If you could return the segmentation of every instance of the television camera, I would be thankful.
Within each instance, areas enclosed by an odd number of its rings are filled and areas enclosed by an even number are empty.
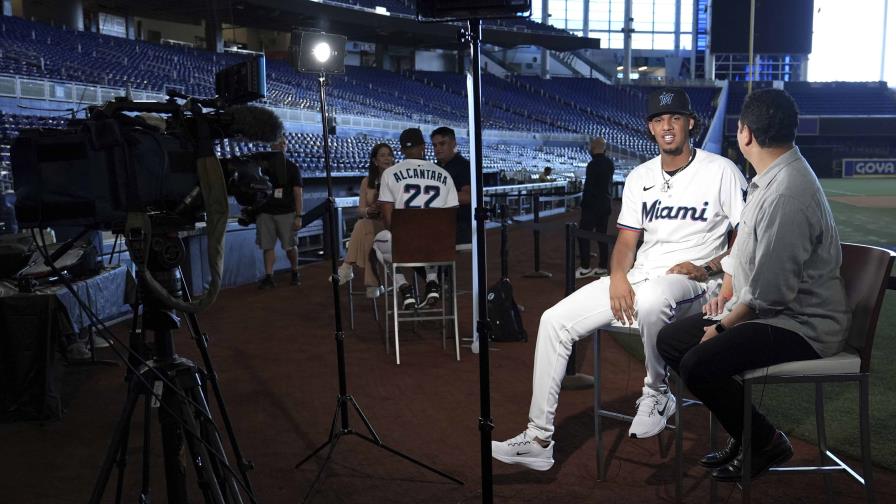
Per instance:
[[[209,209],[203,203],[202,173],[197,164],[215,158],[214,143],[222,139],[239,137],[251,141],[272,142],[283,132],[283,124],[271,110],[245,104],[265,96],[264,59],[259,57],[216,73],[216,98],[194,98],[169,89],[166,102],[139,102],[120,97],[103,105],[88,107],[88,118],[71,121],[66,129],[24,129],[12,145],[11,158],[16,196],[16,214],[20,227],[41,227],[49,225],[76,225],[116,231],[124,230],[128,214],[136,212],[149,215],[154,224],[165,229],[184,229],[204,220]],[[220,176],[226,183],[226,191],[249,210],[263,202],[271,191],[267,167],[277,156],[260,154],[220,160]]]
[[[101,106],[89,106],[87,119],[72,120],[65,129],[23,129],[12,145],[11,158],[16,196],[16,215],[20,228],[40,228],[50,226],[76,226],[122,233],[139,271],[146,273],[147,287],[169,307],[195,313],[211,304],[219,291],[223,257],[223,241],[229,214],[228,194],[242,207],[241,224],[247,225],[272,192],[271,179],[278,163],[285,162],[281,152],[260,152],[244,156],[219,159],[215,154],[215,142],[231,138],[273,143],[283,132],[283,123],[270,109],[246,104],[266,95],[264,57],[260,56],[216,73],[216,98],[195,98],[170,89],[164,102],[135,101],[122,96]],[[189,303],[172,296],[145,270],[153,247],[158,248],[158,238],[194,228],[198,222],[204,222],[207,236],[211,279],[206,295]]]

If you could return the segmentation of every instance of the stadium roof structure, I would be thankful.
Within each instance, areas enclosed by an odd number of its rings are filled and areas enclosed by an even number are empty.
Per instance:
[[[401,14],[378,14],[371,10],[338,3],[307,0],[250,0],[198,2],[185,2],[181,0],[98,0],[94,3],[99,10],[137,16],[197,24],[209,13],[210,5],[215,5],[217,16],[223,22],[239,26],[288,32],[294,29],[310,29],[342,34],[353,40],[368,42],[386,42],[390,44],[426,48],[457,49],[459,24],[445,22],[421,23],[415,17]],[[556,33],[525,31],[496,28],[486,25],[483,29],[482,42],[496,46],[509,47],[532,45],[558,51],[571,51],[588,48],[599,48],[600,40]]]

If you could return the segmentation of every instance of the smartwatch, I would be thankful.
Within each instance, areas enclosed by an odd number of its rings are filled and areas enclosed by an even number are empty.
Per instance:
[[[708,276],[712,276],[715,273],[713,267],[708,264],[702,267],[705,272],[706,272]]]
[[[718,335],[724,332],[727,328],[720,322],[719,322],[715,325],[715,329]]]

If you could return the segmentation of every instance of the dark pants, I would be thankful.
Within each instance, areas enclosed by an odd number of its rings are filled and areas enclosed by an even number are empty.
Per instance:
[[[816,359],[821,357],[803,337],[792,331],[767,324],[755,322],[748,322],[736,325],[706,342],[700,343],[705,326],[716,324],[699,314],[670,323],[658,333],[657,349],[669,367],[675,370],[688,388],[718,419],[727,432],[735,439],[741,439],[743,428],[743,385],[732,377],[745,371],[791,361]],[[752,410],[752,437],[754,450],[763,448],[771,441],[776,429],[763,414],[754,406]]]
[[[608,213],[597,213],[588,211],[583,208],[579,225],[580,229],[588,231],[594,231],[606,234],[609,217]],[[580,262],[580,266],[585,269],[590,268],[590,239],[580,238],[579,240]],[[609,257],[607,242],[601,241],[598,242],[599,254],[598,266],[605,269],[607,268]]]

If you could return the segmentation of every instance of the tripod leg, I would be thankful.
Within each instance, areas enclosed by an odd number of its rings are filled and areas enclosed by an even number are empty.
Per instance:
[[[149,503],[151,498],[150,494],[151,490],[150,484],[151,432],[151,418],[153,397],[149,395],[145,396],[144,417],[144,429],[143,452],[143,462],[141,482],[141,503]]]
[[[170,504],[186,504],[188,500],[186,485],[186,470],[183,462],[185,458],[184,449],[184,433],[179,421],[175,416],[183,416],[182,410],[176,402],[176,394],[169,391],[166,387],[161,400],[166,403],[166,407],[159,408],[158,412],[162,439],[164,467],[167,491],[167,499]],[[182,420],[187,421],[187,417]]]
[[[343,397],[339,397],[337,401],[336,411],[335,411],[331,422],[331,426],[327,440],[307,456],[297,463],[294,467],[295,470],[312,458],[325,448],[332,443],[335,443],[335,435],[336,421],[342,406]]]
[[[324,447],[329,445],[329,449],[326,456],[308,490],[302,500],[302,503],[307,502],[317,484],[320,480],[327,465],[335,449],[337,441],[338,441],[343,432],[339,432],[336,437],[332,438],[326,443],[316,450],[315,453],[319,451]]]
[[[373,437],[372,438],[356,432],[350,432],[408,461],[413,463],[449,480],[462,485],[463,482],[435,468],[415,459],[384,444],[379,438],[363,412],[352,396],[347,396],[347,400],[351,403],[353,407]]]
[[[97,504],[101,500],[110,476],[113,464],[117,456],[126,450],[127,441],[131,419],[137,401],[140,396],[139,386],[136,380],[132,380],[129,384],[127,397],[121,414],[116,425],[111,442],[106,454],[98,476],[96,480],[90,501],[91,504]]]
[[[347,400],[349,401],[367,429],[374,441],[378,444],[382,444],[382,442],[378,435],[372,426],[368,419],[352,396],[347,396]]]
[[[463,481],[451,476],[446,473],[418,460],[411,457],[397,450],[390,447],[384,443],[375,441],[369,437],[359,433],[352,433],[359,437],[397,456],[442,477],[452,481],[460,485],[464,485]]]
[[[124,474],[127,463],[127,448],[130,432],[129,433],[130,423],[129,423],[124,426],[125,431],[122,435],[123,442],[120,444],[120,448],[118,460],[116,464],[118,473],[117,474],[115,501],[116,504],[121,504],[123,492],[124,478]]]
[[[208,463],[212,468],[215,480],[225,502],[238,504],[242,502],[238,486],[231,473],[221,466],[227,463],[226,454],[220,437],[215,427],[202,389],[195,386],[191,395],[192,401],[199,406],[201,410],[196,412],[196,417],[200,425],[200,434],[205,442],[203,446],[206,450],[211,449],[216,456],[212,456],[208,459]]]
[[[208,351],[207,338],[206,334],[202,332],[196,315],[188,312],[187,316],[188,324],[201,355],[205,371],[203,383],[211,385],[218,409],[225,428],[230,445],[236,458],[238,467],[246,487],[250,493],[255,495],[247,472],[253,468],[253,463],[244,457],[238,443],[215,371]],[[184,282],[183,286],[184,297],[189,300],[188,290]],[[208,396],[207,390],[204,395]]]
[[[188,326],[202,358],[205,371],[204,385],[210,383],[230,444],[237,461],[238,467],[246,487],[250,493],[255,495],[247,472],[253,468],[253,463],[244,457],[238,443],[215,371],[208,350],[208,339],[206,334],[202,332],[197,315],[193,313],[184,313],[188,322]],[[189,289],[183,276],[181,274],[181,286],[183,298],[189,302],[191,298]],[[207,398],[208,391],[204,390]]]

